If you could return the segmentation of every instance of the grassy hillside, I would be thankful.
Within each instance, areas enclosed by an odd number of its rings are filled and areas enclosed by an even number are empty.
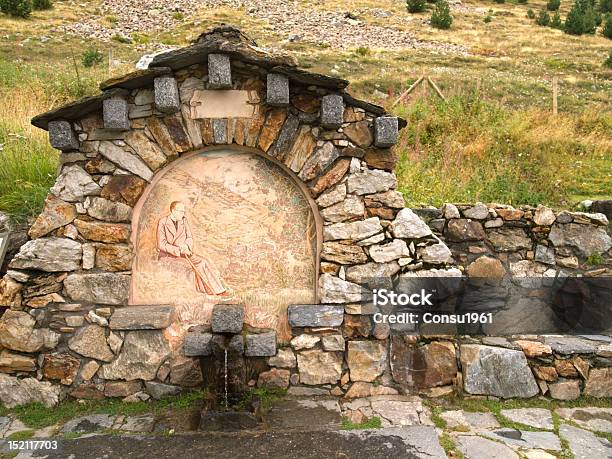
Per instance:
[[[401,161],[397,171],[401,189],[410,204],[477,201],[492,201],[516,204],[541,202],[558,207],[571,207],[582,199],[607,198],[612,196],[612,71],[602,65],[612,47],[612,41],[600,35],[572,37],[557,30],[537,26],[525,15],[530,7],[536,12],[544,7],[545,0],[529,0],[527,5],[468,0],[453,8],[454,22],[450,31],[435,30],[427,22],[430,13],[408,14],[402,1],[382,0],[312,1],[288,2],[267,0],[257,1],[206,0],[197,8],[194,2],[177,2],[179,11],[161,11],[166,25],[157,31],[147,21],[125,24],[134,15],[128,7],[138,7],[137,0],[57,2],[52,10],[35,12],[29,20],[12,19],[0,14],[0,131],[0,209],[24,219],[36,212],[55,175],[57,154],[47,145],[46,133],[28,125],[31,116],[75,98],[95,92],[98,81],[129,71],[139,56],[161,46],[183,46],[209,26],[228,22],[240,27],[264,46],[283,50],[296,56],[303,68],[348,78],[355,95],[389,107],[401,92],[423,74],[431,75],[447,98],[446,103],[420,89],[394,111],[410,121],[400,140]],[[93,46],[105,57],[100,65],[86,69],[81,62],[83,53]],[[551,82],[554,75],[560,79],[559,116],[551,115]],[[561,10],[564,17],[572,2],[563,0]],[[113,58],[109,68],[109,49]]]

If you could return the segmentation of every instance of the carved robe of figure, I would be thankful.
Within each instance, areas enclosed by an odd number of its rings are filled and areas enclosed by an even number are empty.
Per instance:
[[[192,233],[187,220],[184,215],[180,216],[175,215],[177,212],[173,209],[171,214],[160,219],[158,223],[157,236],[157,246],[159,250],[159,259],[170,258],[189,264],[195,275],[195,283],[197,291],[209,295],[221,295],[227,292],[208,260],[200,256],[193,253],[193,240]]]

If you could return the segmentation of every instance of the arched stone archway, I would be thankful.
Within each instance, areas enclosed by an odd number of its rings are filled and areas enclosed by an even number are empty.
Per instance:
[[[209,324],[213,305],[221,303],[238,303],[245,305],[245,322],[253,327],[275,329],[281,341],[291,338],[287,320],[287,306],[296,303],[313,303],[317,301],[318,257],[321,240],[321,224],[316,205],[299,179],[285,167],[256,149],[223,146],[210,148],[184,155],[157,173],[134,208],[131,237],[134,253],[129,301],[131,305],[169,304],[176,307],[178,321],[168,333],[169,338],[181,336],[183,330],[193,325]],[[183,202],[186,211],[185,215],[194,255],[205,261],[210,275],[219,280],[224,292],[201,292],[196,282],[201,273],[186,257],[166,256],[159,239],[172,202]]]

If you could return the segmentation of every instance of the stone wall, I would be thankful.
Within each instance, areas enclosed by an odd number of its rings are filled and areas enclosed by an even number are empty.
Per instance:
[[[51,406],[66,395],[81,399],[121,397],[128,401],[160,397],[203,384],[201,360],[210,354],[211,329],[197,326],[177,341],[166,333],[176,318],[172,305],[128,306],[133,250],[131,242],[132,213],[146,187],[165,166],[187,152],[203,152],[227,145],[257,153],[285,167],[289,175],[302,184],[320,214],[319,304],[290,307],[288,320],[294,334],[290,343],[279,343],[271,330],[246,330],[233,338],[248,358],[264,359],[265,369],[250,384],[286,386],[293,393],[329,393],[346,397],[419,391],[435,396],[464,388],[469,393],[505,397],[534,395],[554,381],[576,392],[580,378],[587,379],[585,393],[609,395],[610,343],[582,340],[554,344],[543,338],[530,339],[528,345],[515,340],[479,341],[392,336],[388,326],[372,323],[373,308],[361,303],[364,280],[373,277],[396,279],[416,272],[461,275],[455,264],[469,272],[475,257],[492,254],[500,270],[532,269],[540,275],[554,264],[570,268],[601,246],[610,246],[602,218],[593,214],[553,214],[549,211],[488,210],[484,205],[460,210],[448,205],[444,211],[406,209],[394,172],[397,154],[392,147],[404,122],[386,114],[382,108],[355,99],[345,92],[346,81],[304,72],[283,59],[268,56],[217,32],[188,48],[156,57],[153,68],[101,84],[104,93],[36,117],[32,123],[49,130],[51,144],[61,150],[59,175],[41,213],[29,230],[29,236],[0,282],[0,304],[8,308],[0,319],[0,400],[6,407],[37,400]],[[239,109],[252,112],[252,116],[201,117],[227,107],[202,107],[199,91],[220,91],[246,97]],[[507,372],[488,367],[491,352]],[[594,237],[580,240],[586,230]]]
[[[583,274],[589,276],[610,275],[605,260],[610,260],[612,243],[609,233],[608,220],[605,214],[563,211],[557,212],[544,206],[533,207],[523,206],[516,208],[505,205],[487,205],[480,203],[474,205],[459,205],[447,204],[440,209],[432,208],[415,209],[416,213],[426,221],[436,235],[440,237],[451,250],[453,258],[461,271],[473,276],[501,277],[508,274],[516,277],[535,276],[553,276],[560,271],[572,275]]]
[[[397,141],[401,120],[385,115],[383,109],[355,99],[343,91],[346,81],[300,71],[286,59],[266,56],[226,31],[208,36],[194,46],[162,55],[157,67],[103,83],[103,93],[36,117],[32,123],[49,130],[50,143],[61,151],[59,174],[41,213],[29,230],[29,239],[12,260],[0,286],[1,304],[9,308],[0,319],[0,367],[6,390],[0,390],[0,399],[8,405],[17,403],[8,392],[21,394],[19,402],[44,399],[50,405],[66,394],[78,398],[124,397],[144,399],[202,384],[199,356],[186,356],[180,341],[167,336],[166,329],[176,319],[172,307],[155,305],[127,308],[133,255],[131,241],[132,213],[148,183],[166,165],[183,154],[228,145],[256,152],[282,165],[308,191],[324,223],[320,271],[320,297],[323,302],[342,303],[351,299],[363,270],[382,269],[395,271],[421,268],[413,239],[419,238],[421,246],[440,245],[427,226],[404,205],[393,170],[398,156],[389,148]],[[238,117],[215,117],[217,112],[229,109],[222,102],[234,104],[233,96],[243,97]],[[225,91],[216,105],[202,107],[202,92],[208,97],[217,90]],[[214,116],[202,119],[201,110]],[[250,337],[245,335],[247,356]]]

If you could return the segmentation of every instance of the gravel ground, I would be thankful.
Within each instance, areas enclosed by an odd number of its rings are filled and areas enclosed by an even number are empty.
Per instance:
[[[60,30],[85,38],[109,40],[116,35],[128,37],[135,32],[147,32],[171,29],[187,18],[193,15],[201,8],[227,7],[245,11],[249,16],[267,21],[273,32],[290,41],[302,41],[324,45],[336,49],[347,49],[359,47],[380,48],[391,50],[414,49],[423,49],[442,54],[467,54],[467,48],[460,45],[419,40],[410,33],[392,28],[368,23],[361,19],[366,16],[381,18],[389,17],[394,13],[378,8],[362,8],[351,10],[350,14],[346,11],[306,10],[298,7],[298,2],[283,0],[175,0],[169,2],[162,0],[105,0],[100,7],[101,15],[97,16],[93,14],[77,22],[61,26]],[[117,18],[114,27],[107,27],[108,17]],[[454,8],[463,8],[459,3]]]

